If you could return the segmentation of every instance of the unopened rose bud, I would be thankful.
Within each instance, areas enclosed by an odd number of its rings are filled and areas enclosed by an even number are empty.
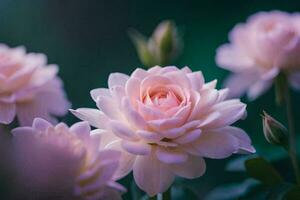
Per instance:
[[[175,24],[171,21],[162,21],[157,27],[154,32],[152,38],[154,42],[155,40],[156,46],[156,52],[158,55],[160,62],[161,65],[165,65],[167,64],[177,56],[180,50],[180,38],[179,40],[177,29]]]
[[[136,48],[139,57],[141,61],[144,65],[149,67],[156,65],[166,65],[171,64],[172,60],[173,60],[179,55],[182,45],[182,43],[175,25],[172,21],[162,21],[157,27],[154,31],[151,37],[147,39],[141,34],[134,30],[130,30],[129,34]]]
[[[288,132],[286,128],[286,127],[269,115],[264,111],[263,112],[263,129],[264,135],[267,141],[271,144],[279,145],[285,147],[285,149],[288,145]]]

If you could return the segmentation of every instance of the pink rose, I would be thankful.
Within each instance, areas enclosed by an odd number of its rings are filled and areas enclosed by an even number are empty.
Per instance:
[[[18,179],[22,187],[19,192],[25,189],[25,195],[30,195],[29,191],[36,196],[27,199],[74,199],[75,197],[79,199],[113,199],[111,200],[121,199],[119,190],[124,190],[122,186],[115,182],[114,175],[119,164],[120,152],[113,150],[103,148],[103,142],[100,135],[92,133],[88,122],[80,122],[75,124],[69,128],[68,126],[63,123],[53,126],[48,122],[40,118],[36,118],[33,123],[32,127],[21,127],[13,130],[13,143],[15,151],[16,166],[18,174]]]
[[[118,178],[124,176],[132,170],[137,185],[151,196],[163,192],[169,188],[176,176],[192,179],[202,176],[207,168],[203,157],[219,159],[227,157],[234,153],[241,153],[256,152],[251,145],[250,139],[244,131],[230,125],[245,116],[246,105],[242,103],[237,99],[225,100],[228,90],[224,89],[220,90],[215,89],[216,81],[205,83],[201,72],[193,72],[187,67],[180,70],[174,66],[161,68],[157,66],[147,70],[137,69],[129,76],[119,73],[114,73],[109,76],[108,84],[109,88],[92,89],[91,94],[99,109],[80,108],[72,111],[80,119],[88,121],[92,125],[98,128],[94,131],[99,132],[106,141],[106,148],[118,149],[123,152],[120,165]]]
[[[262,12],[255,14],[248,19],[246,23],[236,25],[229,35],[230,44],[225,44],[218,48],[216,57],[216,61],[219,66],[235,73],[229,77],[225,82],[225,86],[230,88],[230,96],[240,96],[246,92],[249,99],[254,99],[271,87],[274,79],[281,70],[289,75],[290,82],[295,88],[300,88],[300,55],[300,15],[296,14],[290,14],[278,11],[272,11],[270,12]]]
[[[42,117],[53,122],[55,121],[52,115],[61,116],[65,114],[70,106],[69,102],[66,100],[61,81],[56,75],[59,68],[55,65],[47,65],[47,60],[45,56],[46,55],[33,53],[26,54],[24,47],[10,48],[4,44],[0,44],[0,123],[7,124],[11,123],[17,114],[20,125],[30,125],[35,117]]]

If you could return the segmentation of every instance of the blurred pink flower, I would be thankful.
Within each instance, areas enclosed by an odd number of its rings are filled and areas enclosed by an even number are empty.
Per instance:
[[[203,157],[219,159],[227,157],[234,153],[241,153],[256,152],[251,145],[250,139],[244,131],[230,125],[245,116],[246,105],[242,103],[238,99],[226,100],[227,89],[215,90],[216,81],[205,83],[201,72],[193,72],[187,67],[180,69],[173,67],[160,67],[156,66],[147,70],[137,69],[129,76],[119,73],[114,73],[109,76],[108,84],[109,88],[92,89],[91,94],[99,109],[82,108],[72,111],[77,117],[88,122],[99,129],[94,130],[106,138],[106,148],[118,149],[123,152],[117,177],[123,177],[132,170],[137,185],[151,196],[163,192],[169,188],[176,175],[190,179],[200,177],[205,173],[206,167]]]
[[[27,55],[23,47],[10,48],[4,44],[0,44],[0,123],[8,124],[12,122],[17,114],[20,125],[30,125],[35,117],[41,117],[54,122],[55,120],[52,115],[61,116],[65,114],[70,106],[69,102],[66,100],[61,81],[56,75],[58,70],[57,65],[47,65],[47,59],[44,54],[29,53]]]
[[[40,118],[36,118],[33,123],[32,127],[22,127],[14,129],[12,132],[14,136],[13,141],[16,157],[16,164],[19,175],[19,180],[22,186],[26,185],[27,191],[31,191],[37,193],[35,195],[39,194],[46,195],[50,199],[48,195],[57,195],[56,198],[69,195],[74,196],[80,199],[121,199],[119,190],[124,190],[122,186],[115,182],[113,178],[119,163],[120,152],[108,149],[103,149],[103,143],[100,135],[96,134],[90,134],[90,125],[86,122],[80,122],[75,124],[69,128],[63,123],[53,126],[48,122]]]
[[[270,88],[274,79],[281,70],[289,75],[291,85],[300,90],[300,14],[290,14],[278,11],[272,11],[270,12],[260,12],[250,17],[246,23],[237,24],[229,35],[230,44],[225,44],[218,48],[216,57],[216,61],[219,66],[235,73],[229,77],[225,82],[225,86],[230,89],[230,96],[241,96],[246,92],[249,99],[253,100]]]

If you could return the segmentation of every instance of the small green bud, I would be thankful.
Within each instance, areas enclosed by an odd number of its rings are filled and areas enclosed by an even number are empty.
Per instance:
[[[157,26],[152,35],[148,40],[142,35],[133,29],[129,33],[130,36],[135,45],[137,52],[142,63],[147,66],[151,67],[155,65],[159,65],[164,66],[170,64],[179,54],[181,50],[182,45],[180,37],[178,36],[178,32],[175,24],[171,21],[165,21],[162,22]]]
[[[286,128],[286,127],[269,115],[264,111],[263,112],[263,129],[264,135],[267,141],[271,144],[282,146],[285,148],[287,148],[288,144],[288,132]]]

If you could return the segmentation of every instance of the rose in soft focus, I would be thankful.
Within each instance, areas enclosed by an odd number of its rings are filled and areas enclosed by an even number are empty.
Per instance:
[[[92,90],[91,95],[99,109],[82,108],[71,111],[80,119],[88,121],[92,125],[99,129],[94,130],[105,138],[106,147],[123,151],[117,177],[124,176],[133,170],[134,179],[138,186],[152,196],[168,189],[176,176],[188,178],[197,178],[204,174],[206,167],[203,157],[219,159],[228,157],[234,153],[251,153],[256,151],[251,145],[250,139],[244,131],[230,125],[246,115],[246,105],[242,103],[238,99],[226,100],[228,89],[216,90],[216,81],[205,83],[202,72],[193,72],[187,67],[180,69],[176,67],[162,67],[157,66],[147,70],[137,69],[129,76],[119,73],[114,73],[109,76],[108,89],[102,88]]]
[[[69,128],[63,123],[53,126],[48,122],[40,118],[36,118],[33,123],[32,127],[22,127],[14,129],[12,132],[14,136],[13,141],[18,181],[19,183],[16,193],[25,199],[95,199],[122,199],[118,190],[124,190],[122,186],[115,182],[114,175],[119,164],[120,152],[114,150],[104,149],[100,135],[90,133],[90,128],[88,122],[80,122],[75,124]]]
[[[222,45],[217,51],[216,61],[219,66],[235,73],[229,77],[225,83],[225,86],[230,88],[231,96],[240,96],[246,92],[249,99],[254,99],[271,87],[273,80],[281,70],[288,75],[291,85],[299,89],[300,87],[300,14],[290,14],[278,11],[272,11],[270,12],[261,12],[249,17],[246,23],[236,25],[229,35],[229,44]]]
[[[29,53],[28,55],[23,47],[10,48],[4,44],[0,44],[0,123],[7,124],[11,123],[17,114],[20,125],[30,125],[35,117],[41,117],[54,123],[53,115],[61,116],[65,114],[70,106],[68,101],[66,100],[61,81],[56,75],[58,70],[57,65],[47,65],[47,60],[44,54]]]

